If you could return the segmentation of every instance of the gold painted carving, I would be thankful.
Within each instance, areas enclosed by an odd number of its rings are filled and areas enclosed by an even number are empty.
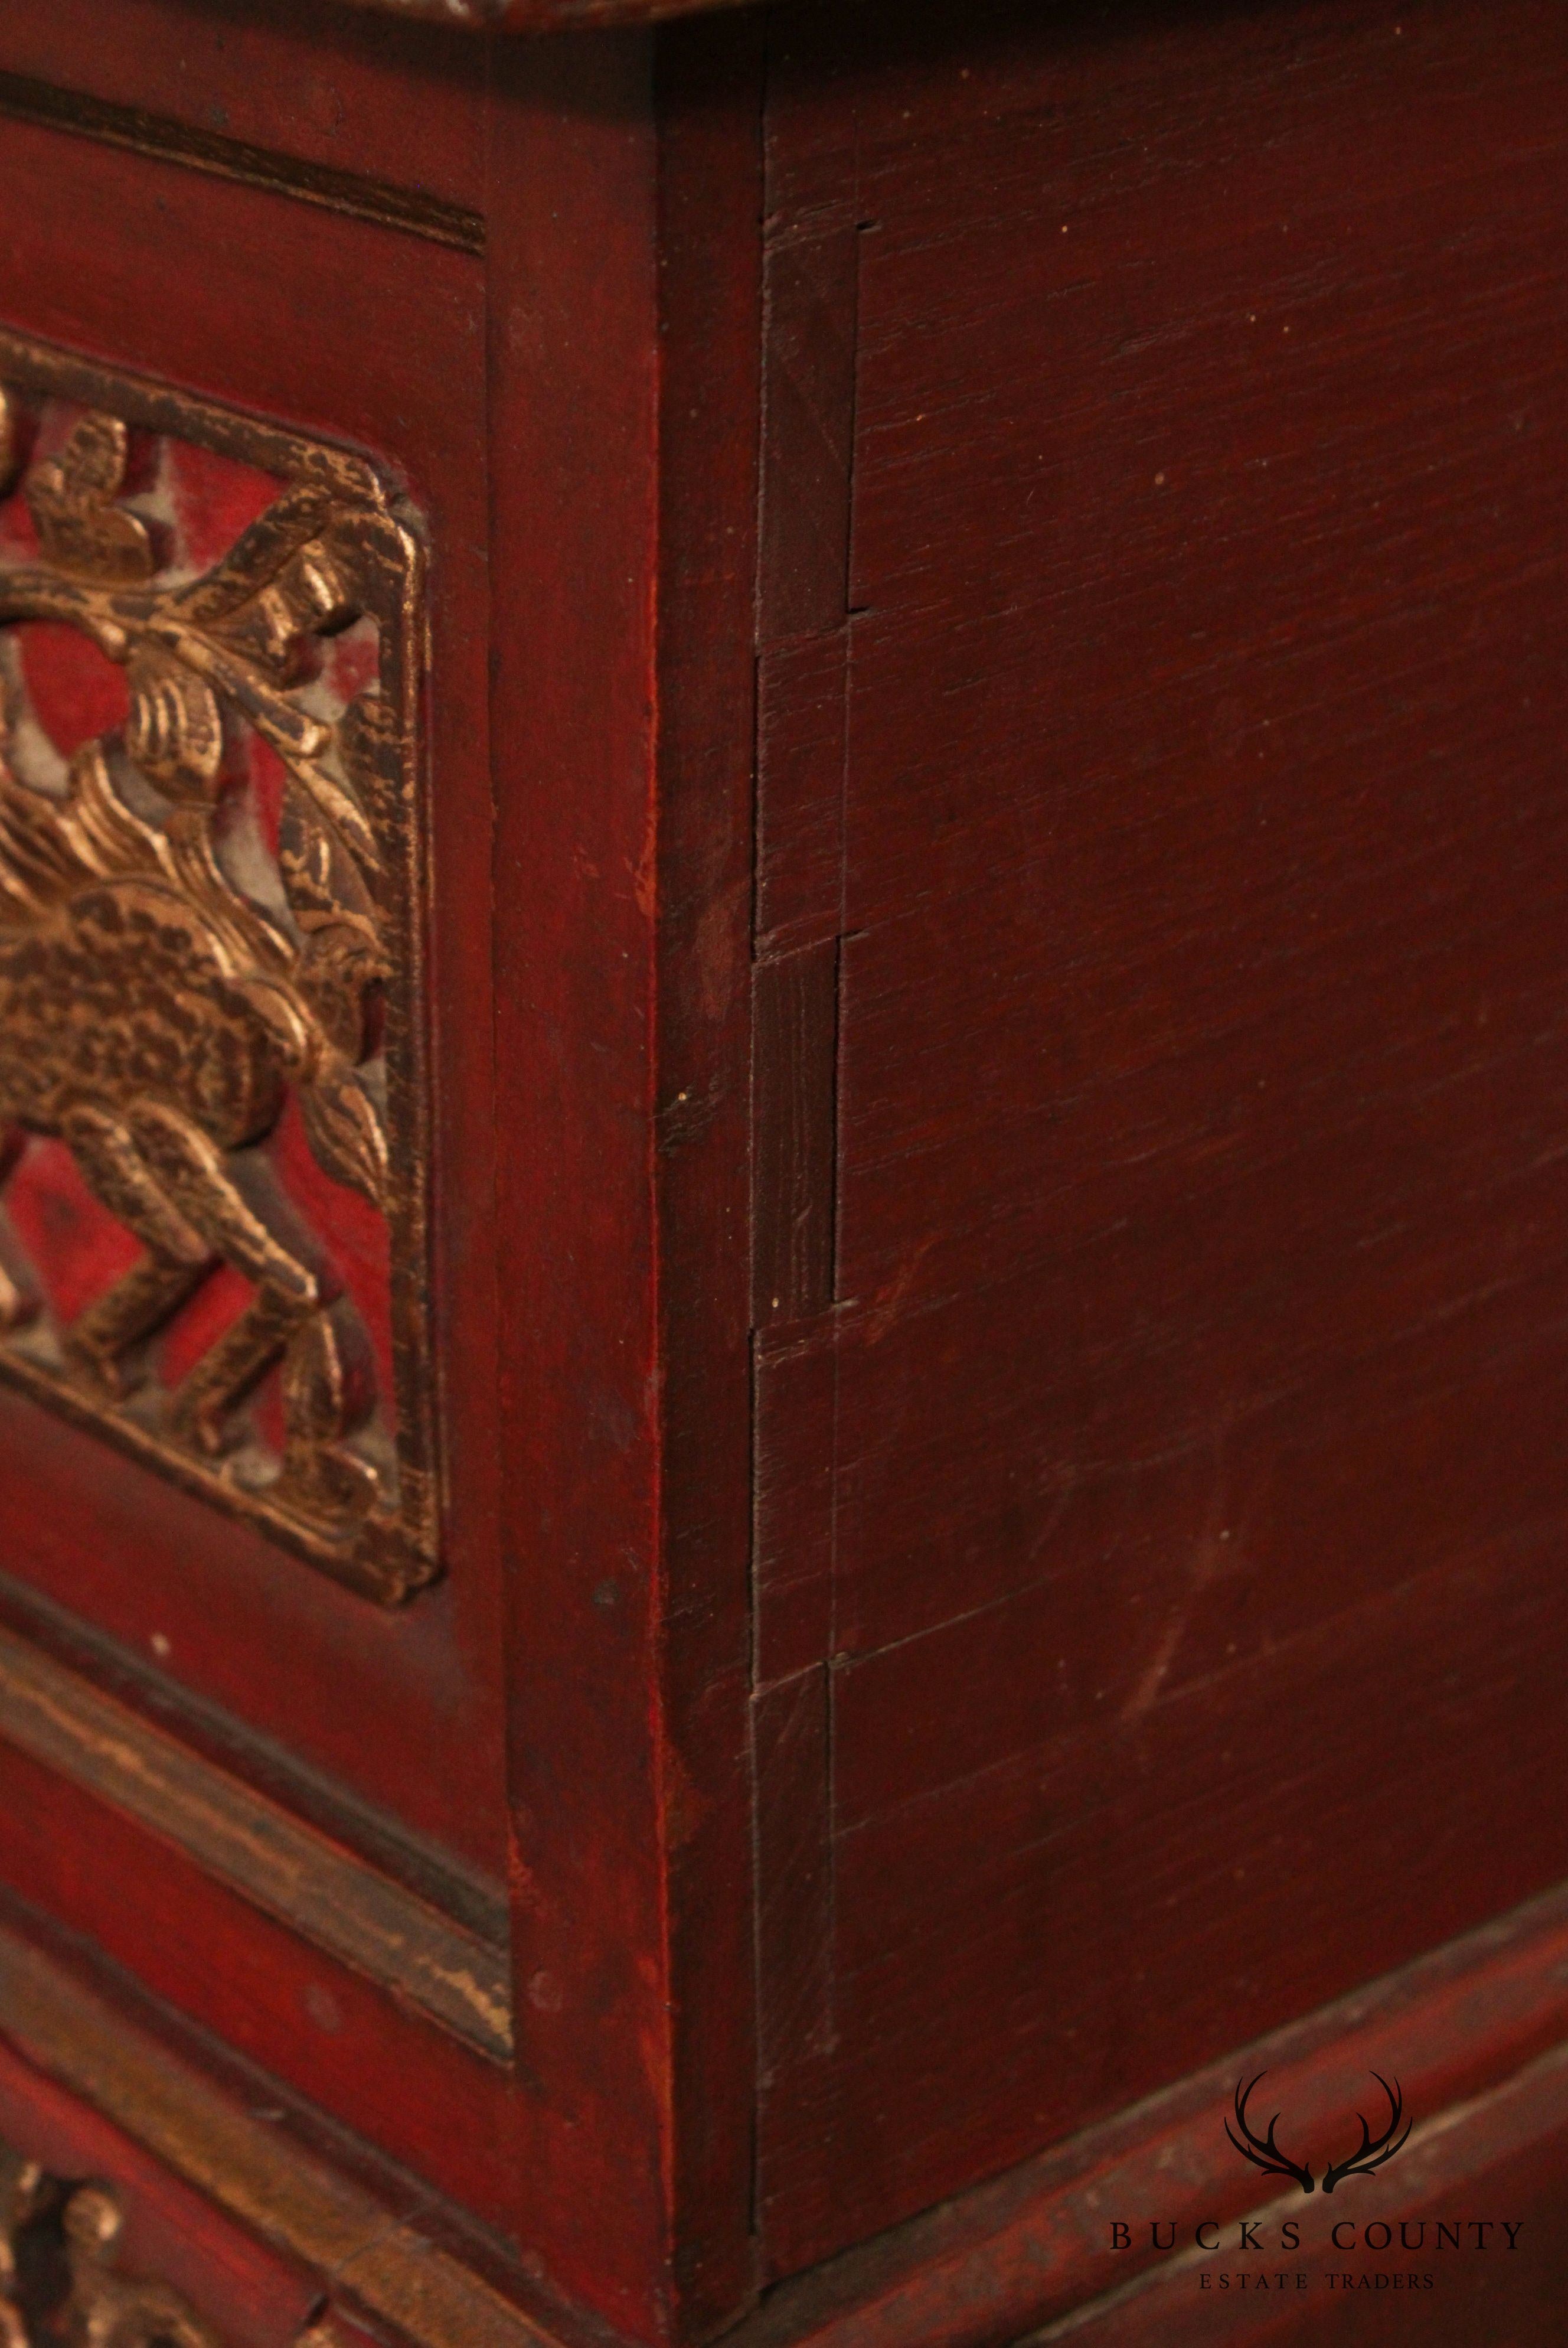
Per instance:
[[[118,2273],[116,2261],[124,2213],[113,2190],[97,2181],[73,2183],[49,2173],[39,2164],[0,2146],[0,2341],[5,2348],[220,2348],[217,2336],[176,2291],[162,2283],[133,2281]]]
[[[0,555],[0,654],[15,623],[65,623],[125,672],[129,716],[113,732],[77,744],[53,778],[27,773],[21,751],[42,739],[11,658],[0,759],[0,1184],[33,1136],[64,1143],[92,1195],[141,1243],[138,1260],[62,1326],[12,1242],[0,1278],[0,1375],[384,1603],[401,1600],[436,1571],[425,1289],[425,1149],[418,979],[420,545],[406,511],[368,463],[198,403],[109,377],[0,335],[2,489],[26,502],[39,559]],[[131,433],[188,440],[278,478],[277,499],[200,576],[161,569],[157,517],[128,492]],[[276,1182],[262,1146],[292,1102],[320,1170],[373,1204],[389,1223],[394,1395],[380,1395],[366,1330],[331,1274],[331,1230],[314,1231]],[[155,1372],[152,1341],[222,1266],[248,1282],[251,1302],[171,1385]],[[276,754],[284,776],[275,855],[233,819],[233,757],[248,728]],[[374,628],[374,681],[337,706],[313,680],[318,644],[366,622]],[[54,455],[26,461],[32,416],[52,396],[82,411]],[[282,1442],[261,1443],[247,1405],[272,1372],[280,1372]]]

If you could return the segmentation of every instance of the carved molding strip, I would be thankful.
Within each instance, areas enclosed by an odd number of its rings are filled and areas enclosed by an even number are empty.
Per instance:
[[[137,152],[240,183],[262,188],[334,212],[400,230],[446,246],[479,254],[485,251],[486,229],[482,215],[440,198],[265,149],[190,124],[9,72],[0,71],[0,114]]]
[[[421,2011],[495,2061],[508,2062],[513,2050],[508,1952],[459,1925],[428,1902],[149,1725],[133,1711],[4,1630],[0,1630],[0,1735],[183,1850],[212,1877]]]
[[[422,552],[414,518],[363,460],[0,336],[0,677],[7,727],[0,749],[0,1169],[10,1227],[0,1238],[0,1375],[383,1602],[399,1601],[437,1570],[431,1385],[425,1329],[425,1081],[420,986]],[[121,1254],[97,1278],[39,1260],[16,1221],[53,1148],[67,1195],[34,1202],[42,1245],[71,1221],[118,1225]],[[120,694],[125,715],[105,730],[79,731],[105,689],[73,670],[62,693],[57,641],[67,630]],[[231,542],[191,559],[214,509],[249,516]],[[100,1265],[114,1233],[88,1229]]]
[[[0,2028],[27,2060],[91,2105],[261,2239],[284,2250],[425,2348],[558,2348],[551,2337],[479,2275],[346,2177],[293,2146],[275,2123],[260,2123],[225,2099],[179,2060],[8,1930],[0,1929]]]

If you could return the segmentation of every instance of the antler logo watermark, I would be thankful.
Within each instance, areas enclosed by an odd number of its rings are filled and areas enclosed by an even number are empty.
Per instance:
[[[1368,2215],[1387,2199],[1373,2195],[1355,2216],[1324,2216],[1314,2228],[1306,2212],[1290,2217],[1290,2199],[1227,2222],[1216,2217],[1197,2218],[1195,2209],[1161,2219],[1111,2218],[1108,2249],[1140,2262],[1180,2253],[1169,2279],[1178,2281],[1184,2265],[1198,2292],[1429,2291],[1437,2287],[1445,2253],[1517,2252],[1525,2220],[1401,2213],[1398,2199],[1390,2215]],[[1275,2109],[1266,2127],[1253,2108],[1268,2073],[1238,2079],[1223,2130],[1231,2147],[1258,2173],[1293,2180],[1304,2196],[1331,2195],[1351,2177],[1376,2177],[1404,2148],[1411,2135],[1399,2080],[1370,2072],[1387,2105],[1377,2131],[1365,2113],[1357,2111],[1360,2142],[1345,2156],[1327,2161],[1320,2174],[1279,2141],[1284,2114]],[[1409,2261],[1436,2253],[1432,2267]],[[1183,2250],[1182,2233],[1189,2234],[1192,2250]],[[1430,2183],[1412,2172],[1410,2183]]]
[[[1262,2172],[1293,2178],[1307,2196],[1318,2189],[1310,2166],[1295,2162],[1276,2141],[1281,2115],[1276,2111],[1265,2137],[1259,2137],[1247,2119],[1247,2106],[1254,2092],[1266,2075],[1266,2071],[1236,2086],[1234,2102],[1236,2128],[1225,2122],[1226,2137],[1241,2156]],[[1375,2072],[1371,2073],[1389,2102],[1389,2120],[1381,2134],[1374,2137],[1367,2119],[1358,2110],[1356,2115],[1361,2132],[1361,2143],[1348,2159],[1330,2163],[1324,2171],[1321,2190],[1331,2195],[1342,2181],[1354,2175],[1373,2175],[1402,2148],[1414,2123],[1406,2124],[1403,2134],[1399,2133],[1403,2117],[1402,2098],[1398,2080],[1391,2084]]]

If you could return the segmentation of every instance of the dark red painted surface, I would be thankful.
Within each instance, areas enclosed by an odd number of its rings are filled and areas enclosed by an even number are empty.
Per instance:
[[[764,924],[840,936],[832,1308],[769,1334],[757,1369],[759,1631],[778,1882],[764,1879],[762,2209],[774,2270],[805,2265],[1554,1879],[1568,1862],[1556,1772],[1568,1240],[1559,1174],[1568,1072],[1561,971],[1568,822],[1560,778],[1567,312],[1560,263],[1568,40],[1558,11],[1445,1],[1404,14],[1339,5],[784,16],[774,25],[768,217],[777,435],[790,451],[814,403],[839,405],[789,473],[818,502],[764,613],[765,722],[761,784]],[[852,554],[840,605],[811,592],[839,478],[823,455],[853,423]],[[792,1045],[804,1180],[818,1058]],[[852,402],[833,361],[846,311],[856,321]],[[848,239],[859,256],[852,294],[827,263]]]
[[[107,10],[98,0],[53,0],[47,12],[12,8],[0,24],[0,69],[290,160],[409,189],[481,212],[485,203],[485,148],[474,127],[487,73],[486,47],[425,26],[314,5],[314,0],[270,0],[263,10],[244,0],[204,0],[197,6],[169,0],[125,0]]]
[[[518,2060],[506,2075],[44,1770],[5,1755],[0,1876],[67,1930],[488,2228],[537,2280],[635,2340],[712,2338],[772,2283],[845,2252],[882,2265],[790,2282],[755,2333],[989,2347],[1110,2287],[1032,2167],[1134,2102],[1516,1904],[1568,1871],[1559,1774],[1568,1262],[1563,712],[1568,28],[1548,0],[1287,0],[740,12],[661,32],[497,42],[293,5],[62,3],[0,29],[0,67],[184,125],[484,214],[483,254],[61,129],[5,120],[0,322],[382,456],[430,520],[436,1277],[449,1578],[391,1620],[15,1399],[0,1399],[0,1534],[5,1570],[138,1653],[259,1735],[511,1900]],[[1469,2068],[1447,2069],[1440,1999],[1421,2027],[1433,2094],[1499,2096],[1452,2146],[1465,2179],[1558,2174],[1546,2075],[1503,2084],[1562,2029],[1519,2024],[1510,1973],[1481,1965],[1464,1993]],[[36,1150],[16,1204],[66,1288],[101,1245],[57,1156]],[[100,684],[42,630],[23,649],[36,695],[97,726]],[[974,2199],[1017,2192],[994,2260]],[[1153,2279],[1147,2322],[1188,2320]]]
[[[1309,2319],[1303,2336],[1336,2338],[1345,2305],[1312,2265],[1338,2221],[1372,2222],[1412,2220],[1435,2205],[1449,2221],[1488,2213],[1497,2252],[1507,2253],[1495,2212],[1524,2223],[1507,2266],[1522,2285],[1508,2304],[1549,2326],[1563,2246],[1556,2133],[1561,2122],[1564,1904],[1561,1891],[1255,2045],[778,2289],[744,2336],[750,2348],[1001,2348],[1083,2308],[1100,2306],[1100,2336],[1114,2341],[1159,2337],[1152,2311],[1224,2334],[1217,2297],[1204,2298],[1194,2263],[1288,2277],[1286,2307]],[[1397,2080],[1412,2135],[1383,2172],[1309,2199],[1240,2159],[1229,2137],[1236,2085],[1263,2075],[1248,2112],[1280,2113],[1280,2140],[1322,2180],[1326,2159],[1345,2157],[1358,2146],[1357,2108],[1385,2109],[1372,2070]],[[1505,2281],[1496,2255],[1479,2269],[1471,2259],[1446,2260],[1441,2298],[1423,2298],[1412,2322],[1384,2309],[1384,2338],[1471,2338],[1477,2292]],[[1408,2265],[1372,2255],[1342,2231],[1343,2267]],[[1239,2225],[1284,2193],[1287,2203],[1244,2245]],[[1279,2299],[1246,2298],[1240,2319],[1270,2322]],[[1194,2262],[1198,2227],[1229,2256]],[[1492,2174],[1507,2144],[1513,2170],[1501,2200]],[[1282,2219],[1295,2214],[1300,2238],[1294,2251],[1283,2240]],[[1312,2297],[1302,2310],[1295,2275],[1304,2268]]]
[[[751,2296],[747,1671],[746,1041],[751,793],[750,637],[757,319],[743,265],[756,232],[712,197],[760,156],[755,47],[730,31],[661,62],[661,137],[647,42],[507,54],[485,110],[460,70],[467,193],[487,190],[493,262],[56,130],[8,123],[0,154],[19,212],[3,297],[7,324],[377,453],[401,470],[431,530],[432,1052],[436,1070],[436,1336],[446,1461],[446,1581],[397,1617],[378,1613],[22,1404],[0,1406],[0,1514],[8,1569],[253,1727],[513,1899],[518,2058],[511,2075],[483,2062],[74,1789],[8,1755],[5,1879],[157,1992],[490,2227],[532,2273],[638,2336],[712,2327]],[[661,313],[706,390],[727,369],[734,466],[711,466],[677,363],[657,366]],[[394,182],[413,169],[386,88],[365,65],[354,118]],[[307,52],[279,21],[241,48],[278,87]],[[661,1342],[712,1385],[662,1403],[650,1374]],[[655,498],[660,462],[700,479],[706,509]],[[235,66],[198,44],[191,87],[220,95]],[[730,1107],[679,1133],[678,1096],[710,1097],[721,1081]],[[713,320],[700,292],[719,264],[736,284],[733,310]],[[730,579],[728,639],[713,648],[715,561]],[[118,93],[172,108],[149,64]],[[81,46],[63,18],[55,71],[68,83]],[[714,862],[714,793],[729,794],[733,826]],[[500,1023],[492,1027],[492,902],[498,903]],[[97,269],[76,265],[84,222],[101,223]],[[620,959],[606,906],[641,957],[639,976]],[[725,1418],[731,1463],[722,1500],[712,1467]],[[507,1241],[497,1241],[494,1163],[497,1128]],[[656,665],[652,616],[662,564],[668,613]],[[652,1110],[666,1086],[674,1114],[655,1153]],[[678,1604],[696,1626],[686,1645],[662,1627]],[[727,1902],[725,1931],[708,1925],[711,1880]],[[723,1581],[722,1614],[689,1602]]]

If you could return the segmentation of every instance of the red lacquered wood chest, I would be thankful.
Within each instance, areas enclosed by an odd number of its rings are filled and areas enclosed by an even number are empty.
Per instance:
[[[1006,2348],[1025,2339],[1555,2341],[1568,2264],[1568,1817],[1561,1794],[1568,1518],[1568,21],[1554,0],[958,0],[717,8],[623,0],[57,0],[0,13],[0,2321],[6,2348]]]

